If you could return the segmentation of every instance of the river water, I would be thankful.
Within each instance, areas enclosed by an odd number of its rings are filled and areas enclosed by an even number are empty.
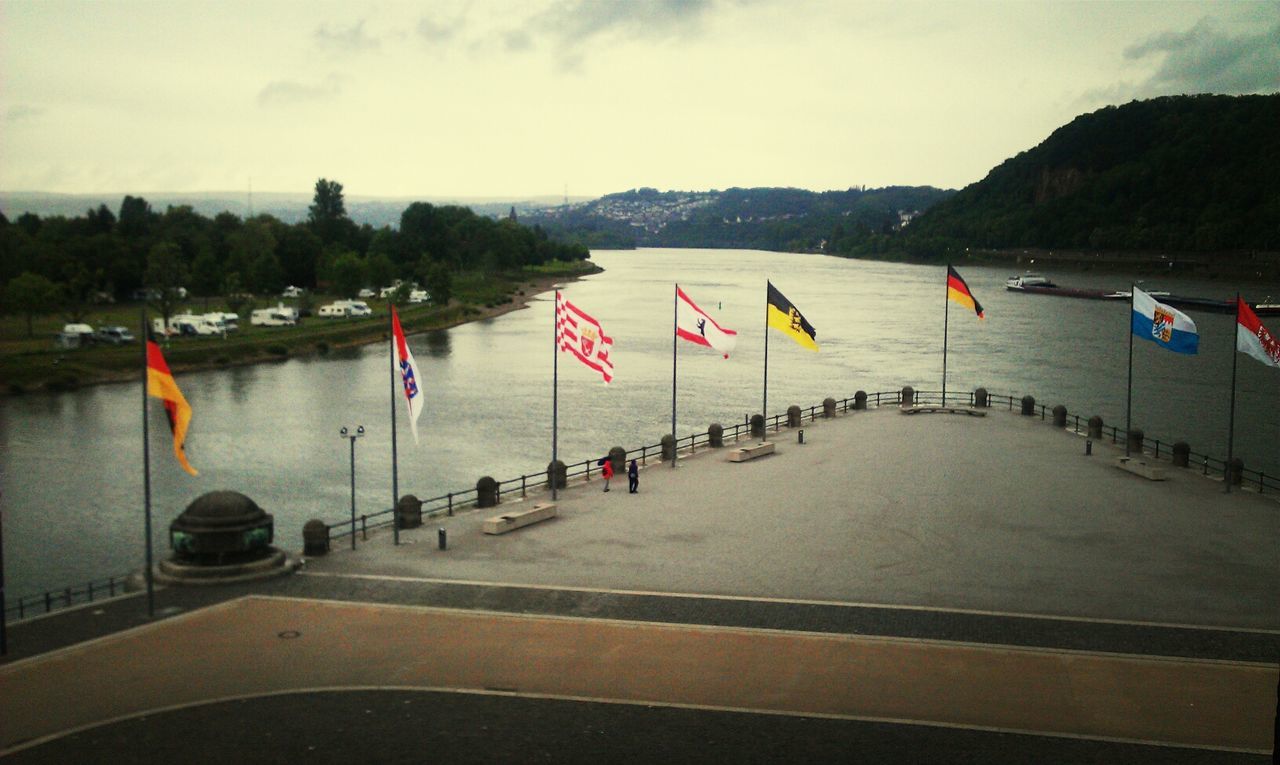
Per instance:
[[[766,278],[788,297],[815,327],[821,351],[813,354],[775,331],[769,338],[769,408],[772,413],[865,391],[941,388],[946,268],[755,251],[651,249],[591,255],[606,271],[567,286],[566,296],[601,321],[614,340],[615,379],[611,386],[567,355],[559,357],[559,455],[570,463],[603,453],[610,447],[657,443],[671,419],[673,282],[740,337],[731,359],[685,342],[678,350],[678,431],[684,435],[761,410]],[[356,443],[357,512],[374,512],[392,505],[388,348],[378,345],[278,363],[180,375],[178,381],[194,410],[187,453],[201,475],[191,478],[177,466],[158,402],[151,405],[153,507],[157,556],[167,554],[167,526],[197,495],[223,488],[245,492],[275,516],[277,544],[300,550],[302,524],[313,517],[338,522],[350,514],[350,446],[338,430],[363,424],[367,435]],[[137,569],[143,560],[140,385],[106,385],[69,393],[0,399],[0,461],[7,593],[11,598]],[[543,469],[551,457],[553,297],[550,292],[510,315],[410,337],[427,398],[416,445],[399,410],[399,491],[429,497],[472,487],[483,474],[502,480]],[[1003,289],[1009,267],[961,266],[960,270],[986,311],[986,322],[950,304],[947,390],[965,393],[979,386],[1055,405],[1124,426],[1129,304],[1018,294]],[[1226,456],[1234,317],[1190,311],[1200,330],[1200,354],[1183,357],[1138,340],[1133,349],[1133,424],[1163,441],[1187,440],[1195,451]],[[1280,475],[1280,372],[1239,356],[1235,450],[1249,467]],[[1239,288],[1254,299],[1280,294],[1280,285],[1148,278],[1145,287],[1182,294],[1228,298]],[[1047,274],[1057,282],[1079,287],[1128,288],[1124,274]]]

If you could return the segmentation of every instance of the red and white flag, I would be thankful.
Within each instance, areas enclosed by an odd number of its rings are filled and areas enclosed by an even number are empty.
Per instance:
[[[676,290],[676,333],[679,337],[694,343],[712,348],[727,358],[736,345],[736,331],[723,328],[693,302],[677,285]]]
[[[598,321],[574,305],[557,292],[556,297],[556,337],[558,345],[561,350],[570,352],[588,367],[600,373],[605,383],[610,383],[613,375],[613,366],[610,358],[612,339],[604,331]]]
[[[424,405],[424,397],[419,385],[419,372],[411,352],[394,306],[391,306],[394,360],[400,372],[404,394],[415,444],[419,442],[416,424]]]
[[[1237,351],[1245,353],[1266,365],[1280,368],[1280,341],[1263,326],[1256,314],[1249,305],[1237,296],[1237,338],[1236,345]]]

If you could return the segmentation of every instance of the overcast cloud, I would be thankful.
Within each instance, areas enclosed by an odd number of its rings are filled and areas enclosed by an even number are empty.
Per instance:
[[[1078,114],[1128,100],[1182,92],[1267,93],[1280,91],[1280,2],[893,2],[758,0],[435,0],[424,7],[373,0],[294,2],[167,3],[0,0],[0,189],[114,192],[225,190],[308,191],[319,177],[337,178],[351,195],[498,196],[603,194],[635,187],[702,189],[736,186],[793,186],[818,190],[898,184],[960,187],[979,180],[996,164],[1038,143]]]

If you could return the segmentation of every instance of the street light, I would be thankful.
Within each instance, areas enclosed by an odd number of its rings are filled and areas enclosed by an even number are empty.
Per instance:
[[[355,483],[355,447],[356,439],[364,436],[365,430],[361,424],[351,433],[347,427],[340,428],[340,436],[350,440],[350,461],[351,483],[351,544],[352,550],[356,550],[356,506]]]

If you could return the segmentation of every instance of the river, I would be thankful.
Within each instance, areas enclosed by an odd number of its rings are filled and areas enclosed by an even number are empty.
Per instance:
[[[615,381],[610,385],[566,355],[559,357],[560,455],[567,463],[604,453],[608,447],[655,443],[671,426],[673,282],[740,336],[736,353],[729,359],[689,343],[679,347],[678,429],[683,436],[760,411],[763,372],[765,279],[792,300],[816,329],[821,351],[813,354],[775,331],[769,338],[769,410],[908,385],[930,391],[941,388],[945,268],[758,251],[653,249],[592,254],[605,271],[569,285],[565,295],[599,319],[614,340]],[[376,512],[392,504],[387,347],[376,345],[276,363],[179,375],[178,382],[194,410],[187,451],[200,476],[191,478],[177,466],[158,403],[151,405],[153,505],[157,556],[167,554],[167,526],[197,495],[223,488],[245,492],[275,517],[277,544],[300,550],[302,524],[315,516],[333,523],[350,515],[350,447],[338,430],[363,424],[367,435],[356,443],[357,512]],[[0,460],[7,594],[12,598],[139,568],[143,559],[140,385],[105,385],[69,393],[0,399]],[[472,487],[483,474],[503,480],[546,467],[551,451],[553,305],[550,292],[510,315],[410,337],[427,400],[416,445],[400,410],[399,490],[425,498]],[[951,303],[947,391],[966,392],[983,385],[993,392],[1035,395],[1036,401],[1124,426],[1129,305],[1012,293],[1003,288],[1009,267],[963,266],[958,268],[987,312],[984,322]],[[1200,354],[1183,357],[1138,340],[1133,349],[1133,424],[1163,441],[1187,440],[1195,451],[1226,456],[1234,317],[1189,311],[1200,329]],[[1252,468],[1279,475],[1280,372],[1239,356],[1235,451]],[[1226,298],[1242,288],[1249,297],[1280,296],[1280,285],[1147,277],[1146,288]],[[1058,282],[1081,287],[1127,289],[1130,277],[1115,274],[1049,273]]]

